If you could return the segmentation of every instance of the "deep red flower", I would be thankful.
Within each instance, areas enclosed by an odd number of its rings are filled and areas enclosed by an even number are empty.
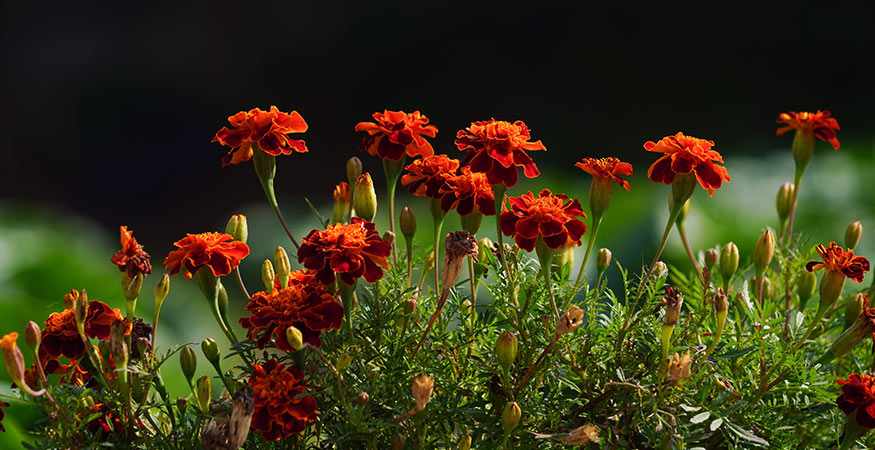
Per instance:
[[[189,234],[184,238],[174,243],[178,250],[171,251],[164,261],[165,270],[170,270],[170,276],[178,273],[184,268],[184,277],[189,278],[202,267],[209,267],[216,277],[227,275],[250,253],[247,245],[240,241],[235,241],[233,237],[223,233],[209,232],[197,234]]]
[[[467,151],[463,163],[471,166],[472,171],[486,173],[490,184],[494,185],[503,184],[508,187],[514,186],[518,180],[517,166],[522,166],[527,177],[532,178],[537,177],[540,173],[536,165],[526,151],[547,150],[540,140],[530,143],[531,136],[528,128],[523,121],[511,122],[490,120],[474,122],[467,128],[458,132],[455,144],[459,150]]]
[[[41,344],[39,349],[40,357],[46,360],[58,358],[62,355],[72,360],[80,358],[85,352],[84,344],[79,336],[76,324],[74,308],[70,307],[61,312],[53,313],[45,320],[45,327],[41,332]],[[84,327],[84,332],[88,338],[109,339],[110,328],[113,324],[124,320],[118,309],[113,309],[104,303],[96,300],[90,300],[88,307]]]
[[[382,268],[389,268],[386,259],[391,251],[391,244],[380,237],[373,223],[360,218],[353,218],[350,224],[337,223],[323,230],[313,229],[303,240],[298,252],[298,260],[306,268],[315,271],[317,277],[324,285],[331,285],[335,279],[335,273],[340,275],[340,280],[351,286],[363,275],[367,282],[372,283],[384,277]]]
[[[112,262],[118,266],[122,272],[126,271],[129,277],[134,278],[139,274],[151,274],[152,270],[150,260],[150,255],[143,250],[143,246],[138,243],[126,226],[120,226],[120,233],[121,250],[112,257]]]
[[[655,182],[667,184],[672,184],[677,174],[686,174],[694,172],[701,186],[713,197],[713,192],[721,186],[723,181],[730,182],[730,178],[725,168],[715,163],[723,163],[722,155],[712,149],[714,142],[685,135],[679,131],[675,136],[667,136],[656,143],[649,141],[644,144],[645,151],[664,153],[664,155],[651,165],[648,171],[648,177]]]
[[[4,426],[2,425],[2,421],[5,417],[5,412],[4,408],[9,408],[11,405],[5,402],[1,401],[0,402],[0,432],[5,432],[6,430]]]
[[[330,329],[340,329],[344,313],[343,306],[335,300],[334,294],[328,292],[321,283],[314,279],[309,282],[300,282],[304,277],[290,277],[290,281],[286,289],[274,289],[270,292],[264,291],[254,293],[245,309],[251,312],[251,316],[238,319],[240,324],[248,330],[247,337],[251,342],[256,342],[258,349],[264,349],[275,336],[274,346],[287,352],[294,350],[286,339],[286,330],[290,325],[298,328],[302,333],[303,341],[317,347],[321,346],[322,342],[320,336],[322,331]]]
[[[457,174],[447,178],[441,190],[441,209],[446,212],[456,208],[459,215],[463,216],[471,213],[475,207],[484,215],[495,215],[495,201],[493,189],[488,180],[486,174],[479,172],[472,172],[469,166],[463,166]]]
[[[301,153],[309,151],[304,141],[289,139],[287,135],[291,133],[302,133],[307,131],[308,127],[306,123],[299,113],[295,111],[287,114],[282,112],[275,106],[271,106],[269,111],[264,111],[259,108],[252,109],[248,112],[241,111],[227,118],[233,129],[224,126],[216,134],[212,141],[233,148],[222,158],[222,165],[237,164],[249,160],[253,155],[253,151],[259,149],[270,155],[277,156],[281,154],[290,155],[294,150]]]
[[[790,111],[780,114],[776,122],[784,126],[778,128],[776,134],[779,136],[791,130],[807,131],[812,133],[820,139],[831,144],[836,151],[841,146],[835,132],[841,129],[835,118],[830,117],[830,111],[822,111],[818,110],[816,113],[806,112],[798,112]]]
[[[91,435],[97,436],[98,442],[106,442],[113,436],[120,439],[125,433],[126,424],[122,419],[103,403],[97,403],[89,408],[89,410],[79,414],[80,418],[85,419],[96,416],[85,424],[85,427]],[[137,418],[138,426],[144,427],[144,423]]]
[[[575,166],[585,171],[594,177],[606,178],[610,178],[628,191],[630,190],[629,182],[619,177],[621,175],[631,176],[633,173],[632,165],[621,161],[615,157],[610,157],[597,159],[588,157],[582,159],[582,161],[575,164]]]
[[[859,256],[854,254],[853,250],[846,250],[838,245],[834,242],[830,242],[829,248],[822,245],[817,245],[815,249],[821,257],[823,261],[809,261],[806,265],[806,269],[810,272],[825,268],[829,271],[841,273],[861,284],[866,273],[870,268],[869,262],[865,257]]]
[[[356,125],[355,131],[365,131],[370,135],[363,139],[360,149],[380,158],[398,161],[405,155],[412,157],[419,156],[431,156],[434,152],[432,146],[423,136],[434,138],[439,129],[432,125],[428,125],[429,119],[418,111],[412,113],[384,110],[384,113],[374,112],[373,117],[377,122],[361,122]]]
[[[317,402],[312,396],[304,395],[306,385],[303,381],[304,374],[297,368],[281,364],[271,358],[263,365],[255,365],[248,384],[253,388],[254,408],[251,425],[253,429],[259,430],[266,441],[275,441],[296,434],[300,434],[308,424],[315,421]]]
[[[407,172],[402,176],[401,181],[402,185],[407,186],[409,192],[416,196],[423,196],[439,200],[442,196],[442,192],[446,187],[447,180],[455,175],[459,169],[460,163],[458,160],[449,158],[447,155],[439,154],[421,158],[416,160],[404,168]]]
[[[850,374],[847,380],[841,379],[836,380],[836,383],[842,386],[842,393],[836,400],[837,406],[847,415],[854,414],[855,421],[861,426],[867,428],[875,428],[875,377],[863,374]]]
[[[500,216],[501,232],[507,236],[513,236],[519,247],[527,251],[532,251],[539,237],[544,241],[548,248],[555,249],[568,243],[574,243],[580,246],[580,241],[587,228],[583,221],[577,217],[587,218],[577,199],[571,200],[564,194],[552,194],[549,190],[545,189],[535,198],[531,191],[519,197],[510,197],[508,200],[511,206],[510,210],[505,209]]]

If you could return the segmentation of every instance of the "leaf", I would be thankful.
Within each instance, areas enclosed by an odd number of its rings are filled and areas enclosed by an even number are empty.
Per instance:
[[[755,346],[752,346],[738,350],[734,350],[717,355],[714,357],[717,358],[732,359],[740,357],[755,350]]]
[[[700,423],[706,420],[710,417],[711,413],[707,411],[700,413],[693,417],[690,421],[691,423],[696,424]]]
[[[751,432],[735,425],[730,422],[726,422],[729,429],[737,435],[742,438],[748,441],[764,446],[769,446],[769,442],[760,437],[755,435]]]
[[[723,421],[721,418],[718,418],[711,422],[710,427],[709,427],[712,432],[716,430],[722,425]]]
[[[695,406],[690,406],[685,404],[681,404],[679,405],[684,411],[689,412],[693,412],[697,411],[701,409],[701,407]]]
[[[305,197],[304,199],[314,215],[323,227],[321,228],[327,228],[328,224],[328,220],[323,217],[309,199]]]

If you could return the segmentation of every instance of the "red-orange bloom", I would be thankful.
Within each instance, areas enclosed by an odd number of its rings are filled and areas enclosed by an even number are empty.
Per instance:
[[[722,155],[712,149],[714,142],[685,135],[679,131],[675,136],[667,136],[656,143],[649,141],[644,144],[645,151],[664,153],[664,155],[651,165],[648,171],[648,177],[655,182],[667,184],[672,184],[677,174],[686,174],[694,172],[701,186],[713,197],[713,192],[721,186],[723,181],[730,182],[730,178],[725,168],[715,163],[723,163]]]
[[[247,112],[242,111],[227,118],[233,129],[224,127],[218,131],[212,141],[232,148],[222,159],[223,166],[245,162],[253,156],[253,152],[259,148],[266,153],[275,156],[282,154],[289,155],[294,151],[302,153],[308,151],[304,141],[289,139],[287,135],[291,133],[302,133],[307,131],[308,126],[299,113],[295,111],[287,114],[282,112],[275,106],[271,106],[270,111],[264,111],[259,108],[255,108]]]
[[[853,250],[846,250],[838,245],[834,242],[830,242],[829,247],[821,245],[816,245],[816,250],[821,257],[823,261],[809,261],[806,265],[806,269],[810,272],[824,268],[830,271],[841,273],[859,283],[862,282],[866,272],[871,268],[869,262],[865,257],[859,256],[854,254]]]
[[[249,254],[249,248],[245,243],[238,241],[228,234],[211,232],[197,234],[189,234],[184,238],[174,243],[178,250],[171,251],[164,261],[165,270],[170,270],[170,276],[178,273],[184,268],[184,277],[189,278],[202,267],[209,267],[216,277],[227,275]]]
[[[120,271],[126,271],[129,277],[133,278],[140,274],[151,274],[152,270],[150,260],[150,255],[143,250],[143,246],[138,243],[126,226],[120,226],[120,233],[121,250],[112,257],[112,262],[120,267]]]
[[[875,428],[875,377],[863,374],[850,374],[847,380],[841,379],[836,380],[836,383],[842,386],[842,393],[836,400],[837,406],[847,415],[853,414],[857,424],[863,427],[870,428]]]
[[[435,199],[439,199],[443,196],[441,191],[445,189],[447,180],[455,175],[459,168],[460,164],[459,160],[449,158],[447,155],[439,154],[422,158],[417,160],[405,167],[408,172],[403,175],[401,179],[402,185],[407,186],[409,192],[416,196],[423,196]]]
[[[84,419],[90,417],[97,416],[85,424],[85,427],[91,435],[97,436],[97,441],[102,442],[106,442],[111,436],[122,437],[125,433],[125,422],[103,403],[99,403],[90,407],[88,411],[80,414],[79,416]],[[145,425],[138,419],[137,419],[139,427]]]
[[[275,336],[275,347],[285,351],[293,351],[292,347],[287,340],[285,331],[291,325],[301,330],[303,341],[317,347],[321,346],[321,331],[331,329],[340,329],[344,313],[343,306],[335,300],[334,295],[326,290],[324,286],[314,279],[309,283],[298,281],[306,277],[290,277],[290,281],[286,289],[274,289],[270,292],[265,291],[254,293],[245,309],[251,312],[251,316],[238,319],[240,324],[248,330],[247,337],[250,341],[256,342],[258,348],[264,349]]]
[[[620,174],[629,176],[633,174],[633,169],[631,164],[623,162],[615,157],[610,157],[597,159],[588,157],[582,159],[582,161],[575,164],[575,166],[585,171],[594,177],[607,178],[611,178],[629,192],[630,188],[628,181],[620,178]]]
[[[791,130],[809,131],[822,140],[831,144],[836,151],[841,146],[835,132],[840,130],[838,122],[831,115],[830,111],[822,111],[818,110],[816,113],[806,112],[797,112],[791,111],[780,114],[776,122],[785,126],[778,128],[776,134],[779,136]]]
[[[505,209],[500,216],[500,224],[502,233],[508,236],[513,236],[516,243],[524,250],[532,251],[539,237],[544,241],[548,248],[555,249],[568,243],[574,243],[580,246],[580,241],[587,228],[583,221],[577,217],[587,218],[577,199],[571,200],[564,194],[553,194],[545,188],[536,198],[531,191],[519,197],[510,197],[508,200],[511,206],[510,210]]]
[[[458,132],[455,144],[459,150],[467,151],[463,163],[471,166],[472,171],[486,173],[490,184],[494,185],[503,184],[510,188],[518,182],[517,166],[522,166],[527,177],[532,178],[537,177],[540,173],[536,165],[526,151],[547,150],[540,140],[530,143],[531,137],[527,126],[521,120],[513,123],[502,121],[497,121],[493,118],[489,121],[482,121],[474,122],[467,128]]]
[[[463,216],[471,213],[475,207],[484,215],[495,215],[495,201],[493,189],[484,173],[472,172],[469,166],[463,166],[459,173],[448,178],[441,190],[441,208],[445,213],[456,207],[458,213]]]
[[[339,182],[336,186],[333,192],[333,196],[335,203],[340,202],[346,204],[350,204],[350,188],[348,182]]]
[[[317,402],[311,395],[304,396],[306,385],[303,381],[303,373],[297,368],[281,364],[272,358],[263,365],[255,365],[248,384],[253,388],[254,408],[251,425],[253,429],[259,430],[266,441],[275,441],[295,434],[299,434],[306,428],[307,424],[315,421]]]
[[[61,312],[53,313],[45,320],[45,327],[41,332],[40,357],[47,359],[52,359],[62,356],[72,359],[77,359],[83,355],[85,351],[84,344],[79,336],[75,318],[74,308],[68,308]],[[84,325],[85,335],[90,338],[109,339],[110,327],[116,322],[120,322],[124,320],[118,309],[113,309],[104,303],[93,299],[89,303]]]
[[[335,273],[340,275],[340,280],[351,286],[363,275],[367,282],[372,283],[384,277],[382,268],[389,268],[386,259],[391,251],[391,244],[380,237],[373,223],[360,218],[353,218],[350,224],[337,223],[323,230],[313,229],[303,240],[298,252],[298,260],[305,268],[315,271],[319,281],[326,285],[334,283]]]
[[[360,149],[380,158],[400,161],[405,154],[411,157],[420,156],[431,156],[434,152],[432,146],[423,136],[434,138],[439,129],[432,125],[428,125],[429,119],[418,111],[412,113],[384,110],[384,113],[374,112],[373,117],[377,122],[361,122],[356,125],[355,131],[365,131],[370,135],[363,139]]]

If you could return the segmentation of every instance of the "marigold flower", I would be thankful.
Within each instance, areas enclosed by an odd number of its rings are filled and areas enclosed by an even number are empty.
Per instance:
[[[458,173],[447,178],[441,189],[441,208],[445,213],[455,208],[460,216],[464,216],[473,212],[475,208],[483,215],[496,215],[494,192],[485,174],[480,172],[472,172],[469,166],[463,166]]]
[[[1,401],[0,402],[0,432],[6,432],[6,428],[2,425],[2,421],[5,417],[5,412],[4,408],[9,408],[11,405],[5,402]]]
[[[503,211],[500,216],[501,232],[508,236],[513,236],[519,247],[527,251],[533,251],[539,236],[550,249],[556,249],[570,241],[579,245],[582,235],[586,232],[587,228],[583,221],[577,217],[587,218],[577,199],[571,200],[564,194],[552,194],[547,188],[540,192],[538,197],[534,197],[531,191],[519,197],[512,197],[508,199],[512,209]]]
[[[151,274],[152,270],[150,260],[150,256],[136,240],[126,226],[120,226],[120,234],[121,250],[114,255],[111,260],[114,264],[118,265],[121,271],[126,271],[130,278],[134,278],[139,274]]]
[[[655,182],[667,184],[672,184],[677,174],[686,174],[694,172],[701,186],[713,197],[713,192],[721,186],[723,181],[731,182],[726,168],[715,163],[723,163],[722,157],[718,152],[711,149],[714,145],[713,141],[686,136],[679,131],[676,135],[665,137],[656,143],[649,141],[644,144],[645,150],[653,152],[664,153],[664,155],[651,165],[648,171],[648,177]]]
[[[432,146],[423,136],[434,138],[438,130],[434,125],[428,125],[429,119],[418,111],[410,112],[384,110],[384,113],[374,112],[373,117],[377,122],[360,122],[355,127],[355,131],[365,131],[370,135],[363,139],[360,149],[380,158],[400,161],[405,154],[411,157],[420,156],[431,156],[434,152]]]
[[[244,243],[236,240],[230,235],[222,233],[208,232],[197,234],[189,234],[184,238],[174,243],[178,250],[171,251],[164,260],[165,270],[170,270],[170,275],[174,275],[185,268],[184,277],[189,278],[202,267],[209,267],[215,277],[227,275],[249,254],[249,247]]]
[[[90,407],[88,411],[79,414],[82,419],[97,415],[98,416],[86,423],[85,426],[90,434],[96,436],[99,442],[106,442],[112,435],[121,436],[125,433],[125,424],[123,420],[112,412],[113,411],[101,402]],[[144,424],[140,423],[141,427]]]
[[[253,429],[259,430],[266,441],[275,441],[295,434],[299,434],[306,428],[307,424],[315,421],[317,402],[312,396],[304,395],[306,385],[303,381],[304,375],[300,370],[292,366],[286,366],[271,358],[263,365],[255,365],[248,385],[253,389],[254,409],[251,425]]]
[[[823,261],[811,261],[806,264],[806,270],[810,272],[825,268],[829,271],[841,273],[845,276],[858,282],[862,282],[866,272],[870,269],[869,261],[864,257],[855,255],[853,250],[846,250],[838,245],[834,242],[830,242],[829,247],[821,245],[816,246],[816,250],[821,257]]]
[[[388,268],[386,259],[391,251],[391,245],[381,237],[375,228],[375,224],[359,218],[353,218],[351,224],[334,224],[323,230],[314,229],[304,238],[298,252],[298,260],[305,267],[315,272],[317,278],[325,285],[331,285],[334,281],[335,273],[339,274],[342,281],[348,285],[354,285],[357,279],[363,276],[367,282],[372,283],[382,278],[383,274],[381,267]]]
[[[249,160],[253,155],[253,151],[259,148],[266,153],[275,156],[282,154],[289,155],[294,151],[301,153],[309,151],[304,141],[289,139],[287,135],[291,133],[302,133],[307,131],[308,127],[301,115],[295,111],[287,114],[282,112],[275,106],[271,106],[270,111],[264,111],[259,108],[252,109],[248,112],[241,111],[234,115],[228,117],[228,122],[233,128],[224,127],[218,131],[212,141],[233,148],[222,158],[222,165],[237,164]]]
[[[842,393],[836,400],[837,406],[847,415],[854,414],[854,418],[857,424],[866,428],[875,428],[875,377],[863,374],[850,374],[847,379],[839,379],[835,382],[841,386]]]
[[[449,158],[447,155],[440,154],[425,157],[417,160],[405,167],[409,173],[404,174],[401,179],[402,185],[407,186],[410,193],[416,196],[423,196],[435,199],[440,199],[447,188],[447,180],[456,175],[460,165],[458,160]]]
[[[633,175],[633,170],[632,165],[621,161],[615,157],[609,157],[597,159],[587,157],[574,165],[594,177],[605,178],[609,178],[628,191],[630,190],[629,182],[619,177],[621,175]]]
[[[321,346],[322,342],[320,336],[322,331],[330,329],[340,329],[344,314],[343,306],[335,300],[334,295],[328,291],[319,283],[303,283],[290,276],[290,282],[286,288],[254,293],[245,309],[253,314],[239,319],[240,324],[248,330],[247,338],[256,344],[259,349],[265,348],[275,335],[275,347],[285,351],[293,351],[293,347],[286,337],[286,328],[295,327],[301,332],[303,341],[317,347]]]
[[[790,111],[779,114],[776,124],[785,125],[777,129],[776,134],[780,136],[791,130],[809,131],[822,140],[831,144],[836,151],[841,146],[835,132],[840,130],[838,122],[831,115],[830,111],[822,111],[818,110],[816,113],[806,112],[798,112]]]
[[[77,359],[85,353],[85,347],[78,333],[75,317],[74,308],[68,308],[63,311],[51,314],[45,321],[45,327],[41,333],[41,343],[39,352],[41,357],[56,358],[62,356],[72,359]],[[118,309],[113,309],[101,301],[94,300],[89,301],[84,323],[84,331],[87,338],[108,339],[110,334],[110,328],[115,323],[124,321]],[[126,331],[130,331],[130,327]]]
[[[471,166],[472,171],[486,173],[489,183],[493,185],[503,184],[508,187],[512,187],[518,183],[517,167],[522,166],[527,177],[532,178],[537,177],[540,173],[536,165],[526,151],[547,150],[540,140],[532,142],[528,127],[521,120],[513,123],[502,121],[497,121],[493,118],[489,121],[482,121],[474,122],[467,128],[458,132],[455,142],[458,149],[467,152],[463,163]]]

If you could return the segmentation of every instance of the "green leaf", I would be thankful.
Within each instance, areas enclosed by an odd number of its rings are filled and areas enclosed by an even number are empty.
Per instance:
[[[691,423],[696,424],[700,423],[706,420],[710,417],[711,413],[707,411],[700,413],[693,417],[690,421]]]
[[[752,346],[738,350],[734,350],[720,354],[715,356],[715,358],[730,359],[734,359],[742,356],[755,350],[755,346]]]
[[[702,408],[701,407],[695,406],[690,406],[685,404],[681,404],[679,405],[684,411],[689,412],[693,412],[698,411]]]
[[[321,215],[316,208],[309,199],[305,197],[304,199],[314,215],[323,227],[321,228],[327,228],[328,224],[328,220]]]
[[[718,418],[711,422],[710,427],[709,427],[712,432],[716,430],[722,425],[723,421],[721,418]]]
[[[738,436],[748,441],[764,446],[769,446],[769,442],[760,437],[755,435],[751,432],[735,425],[727,421],[726,423],[728,428],[732,431]]]

